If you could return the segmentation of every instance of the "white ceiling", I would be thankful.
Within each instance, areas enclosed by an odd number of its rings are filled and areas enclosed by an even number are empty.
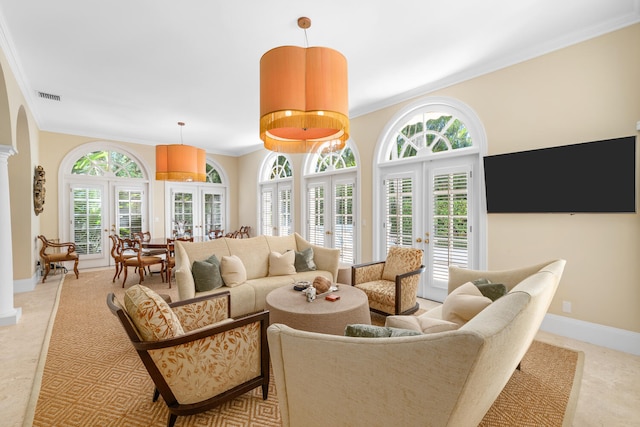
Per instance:
[[[348,59],[350,117],[354,117],[451,84],[477,76],[640,21],[640,0],[326,0],[107,0],[0,0],[0,44],[41,130],[148,144],[173,144],[181,142],[178,121],[187,122],[183,130],[183,143],[198,146],[214,154],[241,155],[260,148],[259,129],[259,60],[268,49],[283,45],[306,46],[305,32],[297,27],[297,17],[311,17],[312,25],[307,32],[308,46],[327,46],[342,52]],[[60,102],[39,98],[38,91],[61,96]]]

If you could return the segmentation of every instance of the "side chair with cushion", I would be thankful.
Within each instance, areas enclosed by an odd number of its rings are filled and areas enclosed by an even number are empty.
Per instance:
[[[74,242],[57,243],[49,240],[43,235],[36,236],[41,240],[42,244],[40,252],[40,256],[45,269],[45,273],[41,282],[44,283],[50,271],[52,264],[56,265],[61,262],[68,261],[74,261],[74,265],[73,269],[77,279],[79,277],[78,266],[79,260],[79,256],[76,250],[76,246]]]
[[[136,232],[132,233],[132,238],[140,241],[142,248],[142,256],[157,256],[164,257],[165,253],[165,248],[149,248],[144,245],[151,241],[151,233],[148,231],[144,232]],[[151,275],[151,271],[149,267],[146,268]]]
[[[115,267],[115,272],[113,277],[112,282],[115,282],[116,278],[119,278],[124,268],[123,263],[125,259],[137,256],[133,253],[124,253],[122,241],[119,236],[115,235],[109,235],[110,239],[112,240],[112,244],[111,255],[114,261]]]
[[[154,403],[160,394],[169,409],[168,427],[173,427],[178,416],[190,415],[206,411],[261,386],[263,399],[267,400],[269,379],[269,354],[266,335],[269,319],[268,310],[230,319],[230,297],[228,292],[210,295],[168,304],[155,292],[145,286],[133,285],[126,293],[121,304],[112,292],[107,297],[107,305],[120,321],[156,387],[153,397]]]
[[[169,284],[169,288],[171,288],[172,271],[175,266],[175,250],[174,241],[177,240],[191,242],[195,241],[193,237],[183,237],[174,239],[170,238],[167,238],[167,242],[165,262],[166,262],[165,268],[167,280]]]
[[[152,265],[160,264],[160,274],[164,283],[165,263],[164,257],[156,256],[150,256],[144,255],[140,240],[136,239],[121,239],[121,248],[123,256],[122,265],[125,273],[122,286],[124,289],[127,278],[129,266],[137,269],[139,276],[139,284],[143,282],[145,273],[145,269],[147,269]],[[133,254],[134,256],[129,257],[129,254]]]
[[[386,260],[356,265],[352,266],[352,285],[365,292],[368,298],[371,311],[384,315],[412,314],[418,310],[417,294],[420,275],[426,269],[422,263],[423,251],[415,248],[394,246],[389,249]]]

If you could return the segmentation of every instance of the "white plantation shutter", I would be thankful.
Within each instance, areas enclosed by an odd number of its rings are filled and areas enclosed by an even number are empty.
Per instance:
[[[408,177],[401,178],[393,178],[385,180],[385,237],[386,253],[391,246],[412,246],[413,226],[413,179]]]
[[[307,190],[307,240],[312,243],[321,246],[325,246],[325,187],[321,184],[310,184]]]
[[[273,187],[263,187],[261,193],[261,234],[270,236],[273,235],[273,230],[274,226],[273,219]]]
[[[354,218],[354,183],[342,183],[334,185],[334,225],[333,229],[334,241],[334,247],[340,249],[340,261],[350,264],[354,262],[354,253],[355,227]]]
[[[102,253],[102,192],[100,188],[80,187],[76,187],[72,189],[72,207],[73,211],[72,226],[73,240],[77,246],[77,252],[80,254],[97,254]]]
[[[469,258],[468,223],[468,197],[469,185],[468,172],[457,172],[459,173],[435,174],[433,180],[433,229],[431,235],[431,244],[433,248],[433,279],[444,282],[448,281],[448,267],[453,264],[462,267],[468,267]]]
[[[290,185],[283,188],[279,184],[278,191],[278,222],[279,226],[278,235],[283,236],[288,235],[292,233],[292,191]]]

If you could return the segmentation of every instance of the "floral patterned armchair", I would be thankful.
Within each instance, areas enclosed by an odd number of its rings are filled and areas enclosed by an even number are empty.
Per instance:
[[[417,294],[420,275],[426,268],[422,265],[423,251],[415,248],[394,246],[389,249],[386,260],[352,266],[352,285],[364,291],[368,296],[370,311],[385,315],[411,314],[418,311]]]
[[[269,378],[269,355],[265,332],[269,322],[269,311],[258,312],[234,319],[230,319],[230,297],[228,292],[205,296],[169,304],[156,293],[145,286],[133,285],[125,294],[122,305],[111,292],[107,298],[107,305],[121,322],[129,338],[156,386],[153,401],[161,394],[169,410],[168,427],[173,426],[178,416],[194,414],[205,411],[258,387],[262,387],[263,400],[267,398]]]

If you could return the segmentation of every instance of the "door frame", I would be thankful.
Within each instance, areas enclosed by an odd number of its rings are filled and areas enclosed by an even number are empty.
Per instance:
[[[335,206],[335,186],[343,184],[352,184],[353,188],[353,239],[352,243],[353,247],[353,260],[350,264],[354,264],[360,261],[360,229],[359,212],[360,206],[358,186],[358,174],[356,170],[352,169],[345,169],[330,173],[322,174],[310,174],[304,177],[304,185],[300,187],[303,194],[302,201],[301,211],[303,219],[302,230],[303,235],[307,240],[311,239],[308,233],[309,213],[309,196],[308,192],[311,186],[322,186],[324,190],[325,221],[323,246],[328,247],[335,248],[336,209]]]
[[[59,197],[58,234],[61,240],[72,241],[70,222],[72,218],[70,191],[71,185],[81,183],[90,184],[103,182],[106,193],[102,199],[107,201],[107,217],[103,216],[103,246],[104,256],[100,257],[102,266],[90,261],[85,262],[86,257],[81,257],[79,268],[106,267],[114,265],[111,255],[111,242],[108,238],[110,231],[110,226],[117,217],[117,204],[115,200],[115,190],[116,186],[130,187],[134,185],[141,187],[145,195],[143,206],[143,224],[148,224],[149,230],[153,234],[153,221],[151,221],[151,206],[153,206],[153,200],[149,178],[149,166],[143,159],[130,149],[114,143],[105,141],[94,141],[79,145],[67,153],[60,163],[58,171],[58,193]],[[75,175],[71,173],[73,166],[82,156],[97,151],[118,152],[126,155],[129,159],[137,164],[141,171],[143,177],[134,179],[117,177],[112,171],[106,171],[103,176],[81,175]]]
[[[204,194],[221,194],[223,201],[222,225],[226,233],[229,226],[229,204],[227,200],[227,190],[226,186],[220,184],[201,182],[177,182],[165,181],[165,203],[164,207],[165,213],[165,237],[170,237],[173,229],[173,192],[192,193],[193,199],[193,217],[194,223],[192,232],[194,237],[207,237],[208,230],[203,230],[204,218]]]
[[[474,255],[469,258],[469,268],[480,269],[487,269],[487,227],[486,196],[484,192],[484,171],[482,159],[487,151],[487,139],[483,124],[474,110],[464,103],[456,99],[447,97],[426,97],[409,104],[397,112],[387,123],[379,136],[374,154],[372,191],[373,195],[373,215],[372,258],[377,259],[382,259],[386,256],[384,243],[381,230],[381,225],[384,220],[382,203],[384,195],[382,189],[382,178],[386,171],[396,168],[419,167],[410,165],[421,164],[419,168],[424,177],[429,164],[435,164],[436,169],[440,163],[446,160],[468,155],[472,160],[472,168],[474,176],[472,192],[473,205],[468,207],[476,216],[470,219],[474,225]],[[437,155],[422,155],[396,160],[387,159],[387,150],[392,134],[413,115],[426,111],[443,112],[456,116],[465,124],[472,138],[473,146],[467,148],[438,153]],[[418,203],[426,210],[425,200],[421,199]],[[444,299],[445,295],[438,299]]]

